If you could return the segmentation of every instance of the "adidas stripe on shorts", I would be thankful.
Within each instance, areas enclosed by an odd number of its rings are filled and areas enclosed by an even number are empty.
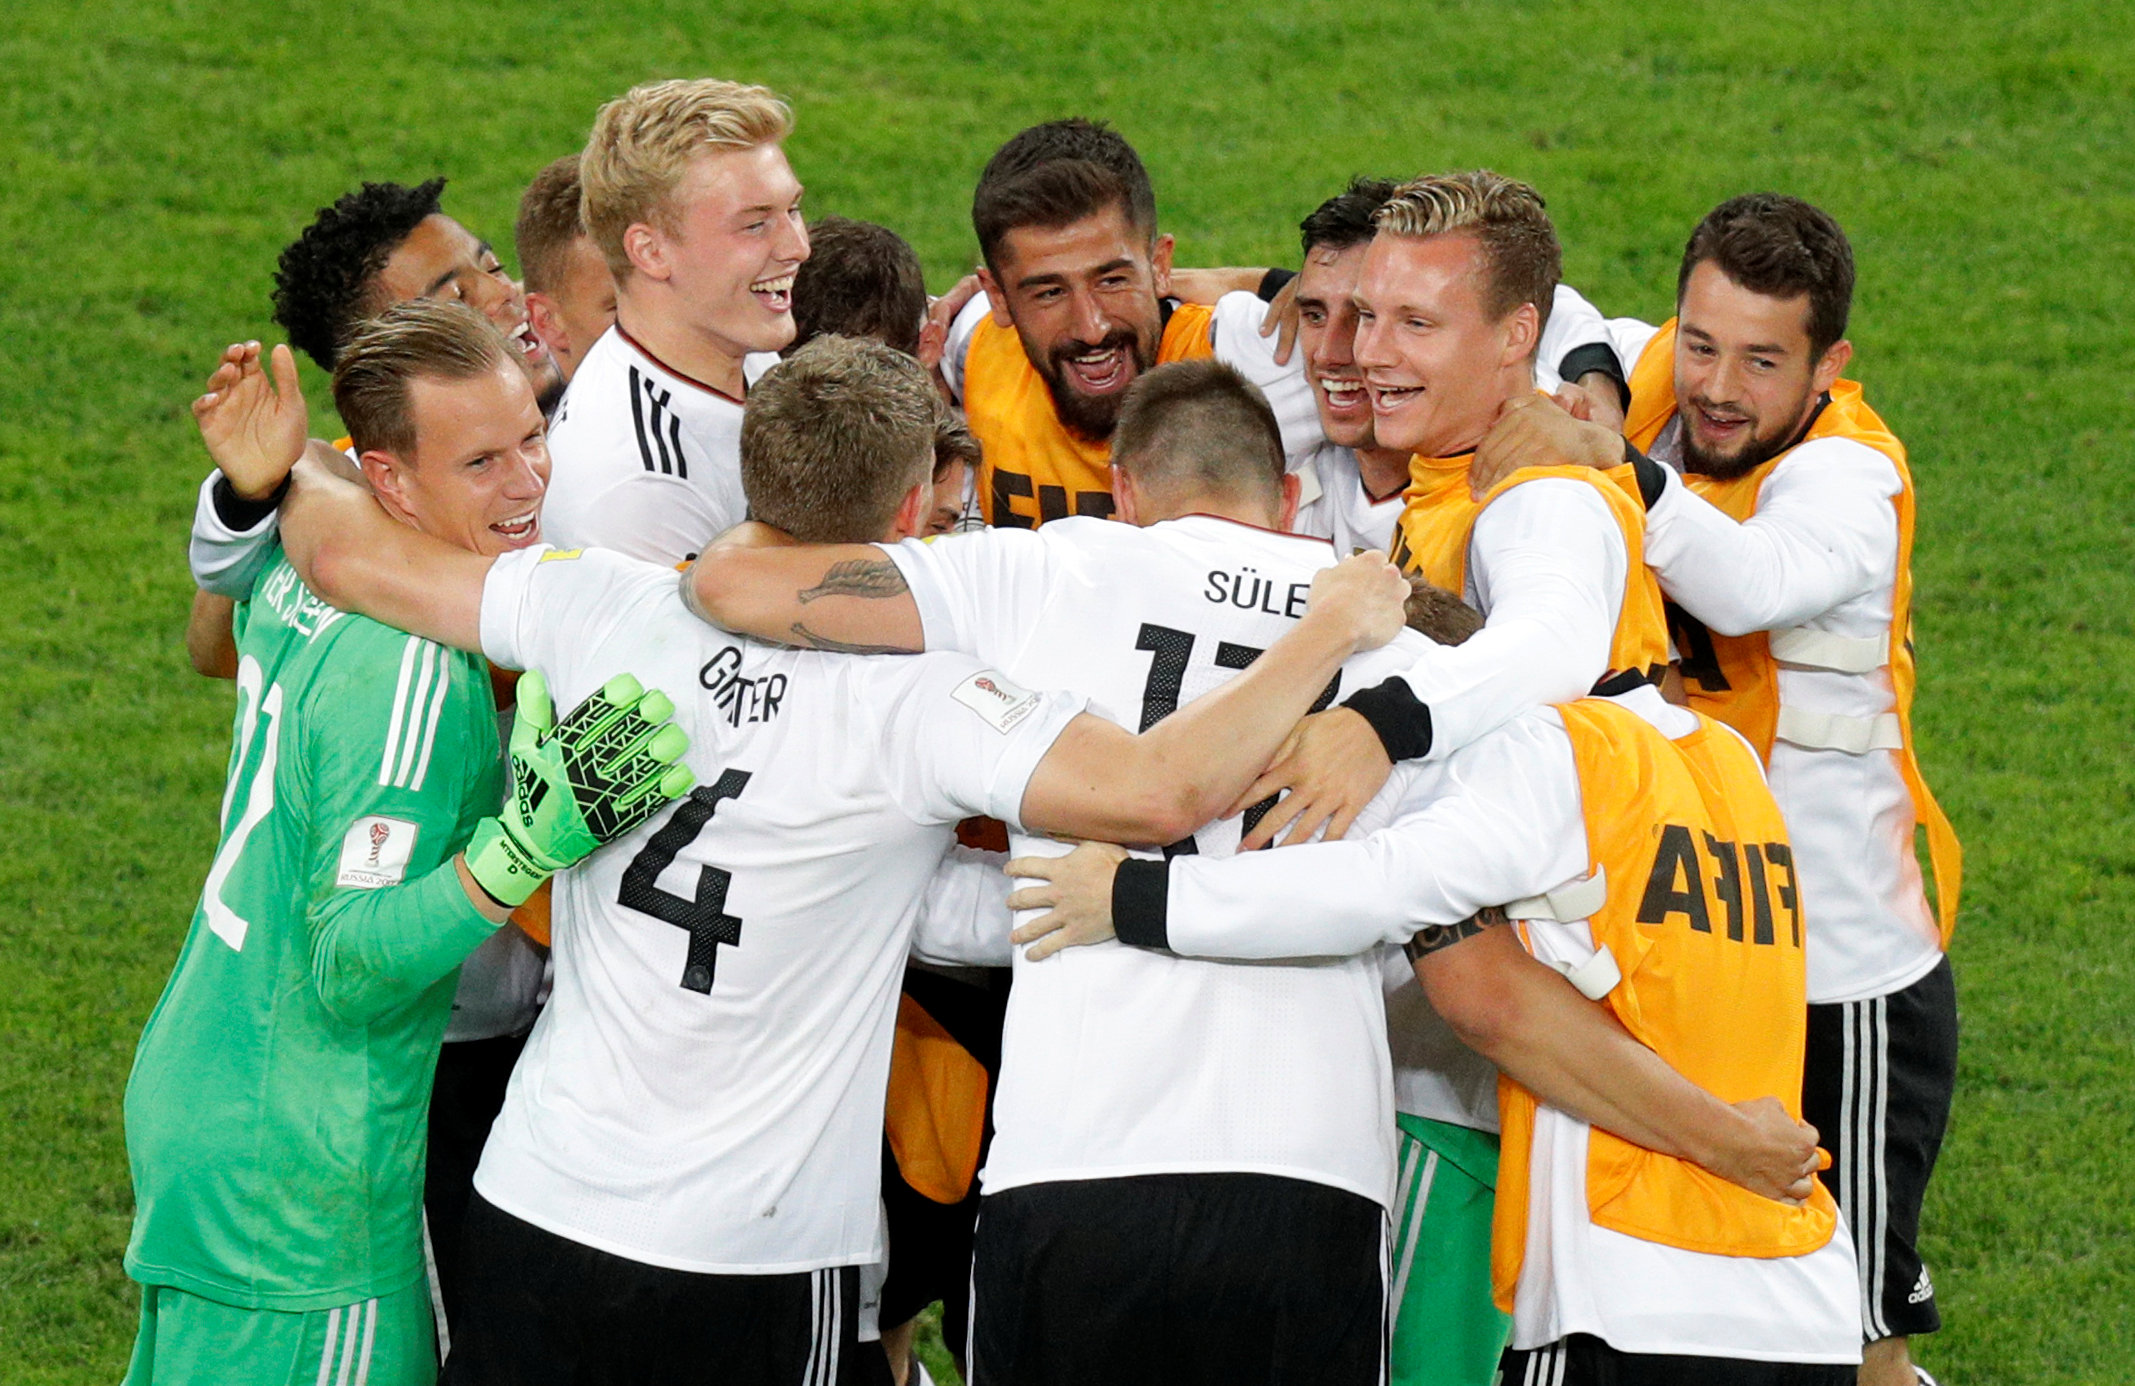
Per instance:
[[[323,1310],[292,1312],[234,1307],[166,1286],[143,1286],[139,1331],[124,1386],[308,1386],[431,1386],[437,1374],[434,1322],[427,1284],[419,1281],[398,1292]]]
[[[1862,1319],[1867,1340],[1932,1333],[1941,1327],[1932,1280],[1917,1247],[1922,1202],[1948,1121],[1956,1074],[1958,1023],[1952,967],[1946,956],[1921,980],[1899,991],[1867,1000],[1809,1007],[1803,1103],[1805,1119],[1815,1126],[1834,1163],[1823,1179],[1841,1208],[1856,1246],[1862,1283]]]

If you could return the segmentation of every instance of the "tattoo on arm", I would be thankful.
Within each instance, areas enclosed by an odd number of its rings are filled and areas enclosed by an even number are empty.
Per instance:
[[[1405,953],[1412,962],[1456,945],[1494,926],[1506,924],[1508,920],[1502,907],[1487,907],[1468,919],[1452,925],[1428,925],[1417,932],[1405,945]]]
[[[818,585],[797,593],[797,603],[805,605],[819,598],[841,596],[868,599],[883,599],[904,595],[909,589],[895,563],[887,558],[840,561],[829,568]]]
[[[784,643],[803,648],[850,654],[904,654],[913,652],[905,647],[891,644],[875,644],[844,642],[810,631],[803,623],[795,622],[790,628],[790,638]]]

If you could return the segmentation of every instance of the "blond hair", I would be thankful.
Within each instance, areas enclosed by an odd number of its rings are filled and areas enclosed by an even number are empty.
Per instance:
[[[1482,295],[1486,312],[1492,320],[1499,320],[1523,303],[1533,303],[1538,313],[1537,333],[1546,324],[1561,271],[1561,250],[1543,200],[1533,187],[1486,169],[1420,177],[1399,186],[1372,217],[1377,233],[1421,239],[1462,232],[1475,234],[1484,254],[1487,276]]]
[[[675,230],[672,195],[694,158],[708,152],[743,150],[786,139],[794,126],[788,103],[765,87],[714,79],[674,80],[641,84],[601,107],[580,160],[582,222],[619,281],[631,271],[624,236],[632,224],[649,223],[671,233]]]
[[[417,442],[409,388],[418,377],[458,381],[478,378],[506,364],[524,364],[492,322],[467,305],[453,301],[414,299],[393,304],[360,326],[340,352],[331,380],[334,402],[358,452],[383,451],[406,461],[412,459]]]

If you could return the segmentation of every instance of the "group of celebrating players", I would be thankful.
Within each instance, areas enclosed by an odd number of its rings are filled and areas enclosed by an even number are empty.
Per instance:
[[[982,267],[938,301],[893,231],[802,211],[786,105],[764,88],[706,79],[634,87],[526,190],[516,230],[523,288],[426,185],[367,183],[322,211],[280,258],[275,318],[331,380],[347,440],[314,441],[289,347],[231,346],[193,407],[212,458],[192,529],[193,662],[239,690],[220,842],[170,983],[147,1024],[125,1099],[141,1321],[128,1383],[913,1382],[916,1315],[942,1300],[945,1336],[973,1383],[1914,1383],[1907,1339],[1939,1325],[1917,1221],[1954,1088],[1957,844],[1912,755],[1911,484],[1904,451],[1848,376],[1852,251],[1825,212],[1774,193],[1727,200],[1690,232],[1670,321],[1607,319],[1568,286],[1541,196],[1490,171],[1349,182],[1303,219],[1300,269],[1176,269],[1144,165],[1118,132],[1077,118],[1021,130],[985,165],[971,203]]]

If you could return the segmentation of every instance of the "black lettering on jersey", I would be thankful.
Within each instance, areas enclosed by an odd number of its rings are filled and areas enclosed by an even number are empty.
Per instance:
[[[741,675],[742,657],[738,647],[725,646],[700,668],[700,685],[713,693],[715,703],[725,715],[730,726],[767,723],[779,713],[788,684],[787,675],[775,672],[757,679]]]
[[[1731,940],[1742,941],[1744,932],[1741,866],[1736,843],[1719,839],[1709,831],[1702,835],[1708,852],[1719,870],[1713,882],[1715,895],[1726,909],[1727,935]]]
[[[1177,708],[1184,677],[1195,642],[1193,634],[1151,623],[1145,623],[1140,627],[1135,649],[1152,653],[1153,657],[1146,681],[1138,732],[1145,732]]]
[[[1303,615],[1310,591],[1310,583],[1291,583],[1280,589],[1274,580],[1259,575],[1257,569],[1248,567],[1234,573],[1217,570],[1208,572],[1203,596],[1212,604],[1296,619]]]
[[[1774,941],[1773,919],[1765,869],[1766,859],[1763,846],[1751,842],[1744,847],[1745,873],[1749,885],[1754,918],[1752,941],[1768,945]]]
[[[1787,912],[1790,921],[1792,945],[1799,947],[1802,943],[1801,914],[1798,896],[1798,886],[1790,844],[1779,842],[1765,844],[1765,857],[1774,870],[1776,879],[1774,893],[1778,906]],[[1759,942],[1771,942],[1769,937],[1759,937]]]
[[[701,866],[692,897],[678,896],[659,887],[658,878],[682,850],[696,840],[724,800],[737,797],[752,777],[749,772],[727,769],[712,786],[697,785],[627,867],[621,881],[618,904],[688,931],[689,941],[681,987],[708,995],[713,986],[718,946],[739,946],[743,921],[724,912],[732,873],[714,866]]]
[[[1046,484],[1036,487],[1040,524],[1066,518],[1069,514],[1068,498],[1070,494],[1064,486]],[[1106,518],[1113,514],[1116,507],[1110,492],[1077,491],[1072,493],[1074,515]],[[1029,480],[1019,477],[1027,486]]]
[[[995,467],[991,480],[991,509],[992,523],[998,527],[1036,528],[1036,520],[1013,510],[1011,500],[1015,497],[1030,497],[1034,494],[1030,477]]]
[[[1679,670],[1684,680],[1696,683],[1701,692],[1714,693],[1730,691],[1731,685],[1722,672],[1710,631],[1704,624],[1672,601],[1664,602],[1665,618],[1677,649]]]
[[[632,365],[628,370],[634,428],[642,463],[647,471],[686,479],[687,473],[679,436],[680,419],[671,411],[672,394]]]
[[[1241,670],[1248,667],[1264,650],[1227,642],[1219,642],[1215,663],[1219,668]],[[1241,835],[1249,835],[1278,801],[1280,795],[1271,795],[1247,808],[1242,817]],[[1321,712],[1331,705],[1339,690],[1341,676],[1338,671],[1308,710],[1313,713]]]
[[[1669,914],[1684,914],[1693,930],[1711,933],[1701,867],[1689,829],[1679,824],[1667,824],[1662,827],[1660,846],[1636,917],[1641,924],[1664,924]]]

